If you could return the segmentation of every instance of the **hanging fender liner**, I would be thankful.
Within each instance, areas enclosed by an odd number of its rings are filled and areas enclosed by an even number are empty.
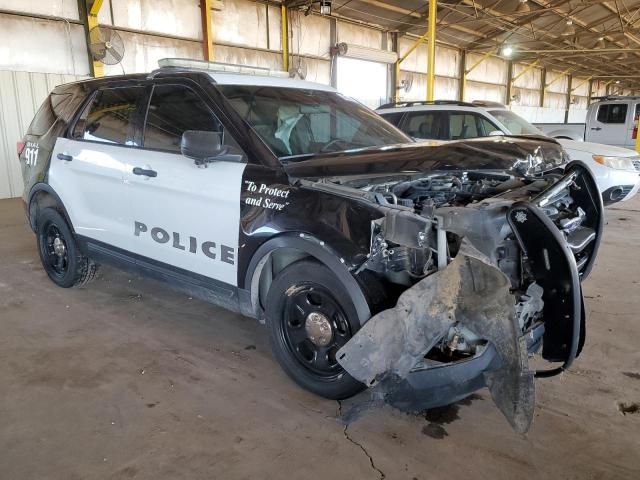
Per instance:
[[[411,391],[408,378],[414,375],[412,370],[457,321],[489,341],[486,349],[495,349],[497,361],[484,362],[478,371],[479,381],[488,387],[496,405],[517,432],[526,432],[532,422],[535,401],[533,372],[528,369],[528,354],[525,337],[520,331],[509,280],[499,269],[474,256],[461,252],[445,269],[425,278],[401,294],[396,306],[372,317],[337,354],[338,361],[350,375],[372,388],[372,399],[379,399],[405,410],[416,411],[435,406],[431,403],[421,403],[421,394],[431,395],[430,388],[413,392],[413,401],[407,401],[407,391]],[[446,404],[457,398],[439,398],[439,404]],[[483,360],[482,354],[467,364]],[[461,380],[454,376],[450,380],[454,383]]]

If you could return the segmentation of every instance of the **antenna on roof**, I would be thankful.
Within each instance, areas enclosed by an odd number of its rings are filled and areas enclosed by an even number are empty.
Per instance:
[[[165,58],[159,60],[158,64],[160,68],[192,69],[197,70],[203,70],[220,73],[236,73],[240,74],[268,76],[288,78],[289,72],[278,71],[263,67],[238,65],[219,62],[212,62],[197,60],[178,58]]]

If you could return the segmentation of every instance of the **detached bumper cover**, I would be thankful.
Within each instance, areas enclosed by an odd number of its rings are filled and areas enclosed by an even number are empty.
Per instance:
[[[373,388],[375,395],[394,405],[412,410],[450,403],[485,385],[489,388],[494,401],[516,431],[526,433],[532,420],[535,400],[534,389],[534,373],[528,369],[528,353],[525,337],[521,335],[508,278],[498,269],[473,256],[459,254],[447,268],[422,280],[401,295],[396,306],[373,317],[362,328],[338,353],[338,361],[355,378]],[[467,368],[455,363],[442,368],[429,381],[427,371],[411,371],[457,321],[489,341],[490,347],[482,354],[471,360],[474,368]],[[447,389],[450,395],[428,391],[437,386]]]

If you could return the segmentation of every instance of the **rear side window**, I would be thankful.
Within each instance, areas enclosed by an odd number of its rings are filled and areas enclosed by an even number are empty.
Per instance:
[[[429,139],[448,140],[449,137],[446,112],[440,111],[432,111],[430,112],[414,112],[408,113],[404,120],[402,130],[409,135],[415,138],[422,139]]]
[[[599,106],[597,116],[597,121],[602,123],[613,124],[624,124],[626,120],[628,105],[626,104],[614,103],[616,104],[603,104]]]
[[[37,136],[41,136],[48,132],[50,128],[54,125],[57,120],[68,105],[72,98],[72,95],[66,93],[62,94],[52,93],[47,97],[38,110],[27,131],[27,135]]]
[[[127,144],[127,139],[132,137],[132,128],[131,121],[137,107],[137,101],[144,91],[144,87],[128,87],[124,88],[103,89],[97,92],[91,102],[86,107],[76,124],[73,131],[73,138],[123,145]]]
[[[155,87],[149,104],[144,133],[144,147],[179,152],[183,131],[191,130],[217,132],[223,133],[221,124],[197,94],[187,87],[178,85],[161,85]]]
[[[404,112],[396,112],[394,113],[385,113],[380,115],[384,118],[384,119],[392,124],[397,127],[398,127],[401,121],[404,114]]]
[[[500,131],[496,126],[482,116],[475,114],[462,112],[458,113],[454,112],[450,112],[449,117],[449,123],[450,137],[452,140],[465,139],[488,136],[491,131]]]

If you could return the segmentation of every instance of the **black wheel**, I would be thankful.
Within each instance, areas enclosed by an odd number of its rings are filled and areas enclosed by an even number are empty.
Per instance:
[[[359,323],[354,305],[347,291],[336,276],[325,266],[316,262],[303,260],[288,266],[276,277],[269,290],[266,303],[266,315],[272,349],[277,360],[290,377],[302,387],[321,396],[332,399],[349,398],[366,387],[349,375],[336,360],[337,351],[359,330]]]
[[[93,279],[97,268],[96,264],[80,252],[75,239],[67,223],[59,212],[52,208],[47,208],[39,212],[36,223],[37,227],[36,231],[39,253],[42,264],[49,278],[60,287],[66,288],[84,285]]]

